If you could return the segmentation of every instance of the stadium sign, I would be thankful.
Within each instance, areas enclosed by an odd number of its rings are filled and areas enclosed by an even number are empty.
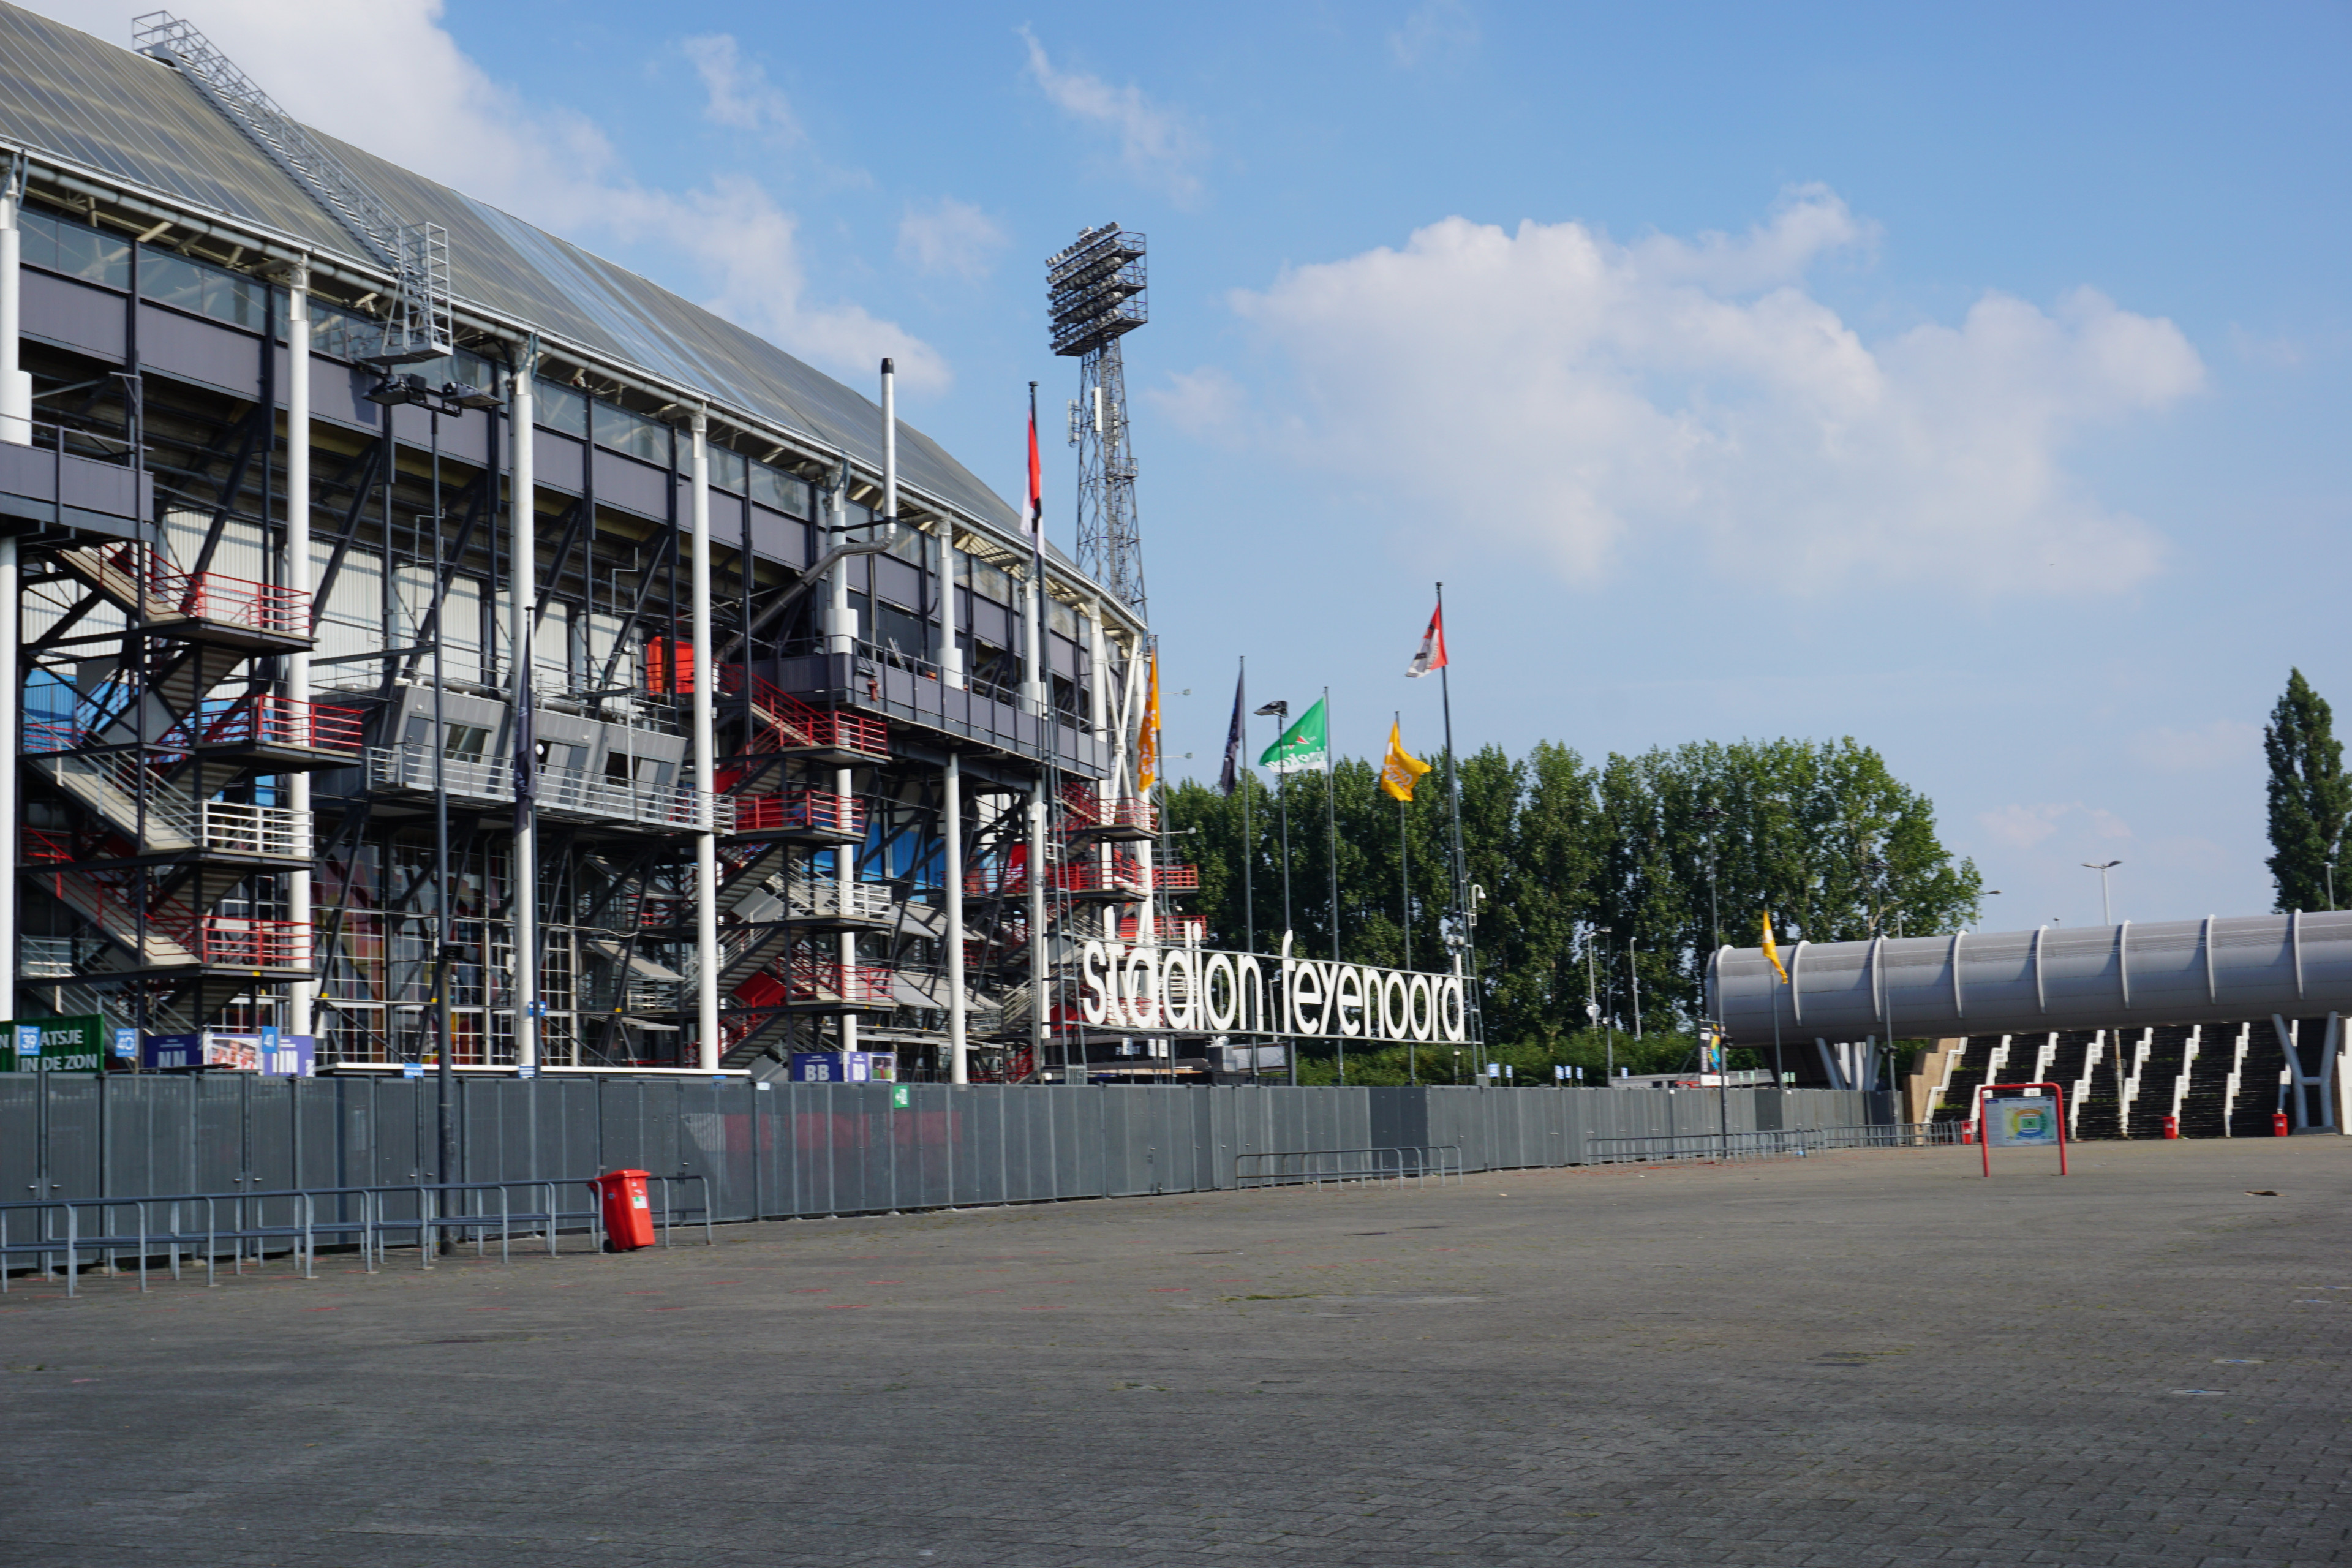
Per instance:
[[[1279,959],[1187,946],[1129,944],[1092,938],[1079,945],[1080,1016],[1088,1026],[1119,1029],[1187,1031],[1365,1040],[1375,1043],[1467,1043],[1469,1038],[1463,976],[1295,958],[1286,934]]]

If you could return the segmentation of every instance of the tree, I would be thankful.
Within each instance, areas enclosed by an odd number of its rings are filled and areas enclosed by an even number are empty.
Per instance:
[[[2275,909],[2281,912],[2336,909],[2332,876],[2352,803],[2352,786],[2342,767],[2342,745],[2333,738],[2331,710],[2297,669],[2291,670],[2290,681],[2264,730],[2264,747],[2270,771],[2267,792],[2269,837],[2273,852],[2267,862],[2276,887]]]
[[[1768,907],[1784,942],[1945,932],[1977,917],[1981,882],[1972,862],[1956,859],[1937,837],[1932,803],[1895,778],[1876,752],[1847,739],[1698,743],[1591,764],[1565,747],[1542,742],[1518,762],[1493,746],[1461,760],[1462,821],[1467,879],[1482,892],[1474,936],[1486,1040],[1559,1057],[1587,1035],[1588,952],[1598,1000],[1618,1031],[1630,1034],[1636,994],[1645,1036],[1664,1036],[1700,1016],[1709,955],[1719,942],[1752,947]],[[1351,961],[1402,965],[1409,929],[1412,968],[1447,968],[1442,925],[1453,900],[1444,756],[1405,808],[1381,792],[1370,763],[1341,759],[1335,769],[1342,953]],[[1189,781],[1170,787],[1167,812],[1184,855],[1201,861],[1202,892],[1191,907],[1207,922],[1209,946],[1243,947],[1242,856],[1254,854],[1257,950],[1276,951],[1281,934],[1277,794],[1250,778],[1251,846],[1242,845],[1241,801]],[[1303,773],[1278,782],[1290,799],[1296,951],[1318,956],[1331,952],[1323,778]]]

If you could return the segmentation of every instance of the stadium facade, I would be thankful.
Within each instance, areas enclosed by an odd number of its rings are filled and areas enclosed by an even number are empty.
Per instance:
[[[289,121],[188,27],[150,17],[134,51],[0,5],[0,155],[13,159],[0,264],[0,638],[7,727],[23,739],[1,816],[21,873],[5,910],[11,1017],[100,1015],[114,1028],[311,1035],[320,1066],[396,1070],[436,1054],[463,1069],[711,1071],[814,1050],[893,1050],[911,1076],[1019,1080],[1085,1053],[1060,1028],[1058,956],[1087,937],[1151,942],[1192,873],[1160,856],[1154,812],[1133,783],[1147,627],[934,441],[896,421],[887,375],[871,401],[706,310],[459,193]]]

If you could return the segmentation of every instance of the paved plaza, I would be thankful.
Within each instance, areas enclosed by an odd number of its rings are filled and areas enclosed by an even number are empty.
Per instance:
[[[0,1310],[8,1461],[0,1474],[0,1562],[15,1564],[1158,1564],[1162,1563],[2323,1564],[2347,1555],[2352,1140],[2084,1145],[2063,1182],[2043,1154],[2008,1151],[1987,1183],[1974,1149],[1864,1152],[1754,1164],[1514,1172],[1445,1188],[1257,1192],[722,1227],[717,1247],[416,1266],[410,1252],[373,1277],[334,1254],[306,1281],[278,1265],[216,1287],[91,1280],[82,1300],[22,1284]]]

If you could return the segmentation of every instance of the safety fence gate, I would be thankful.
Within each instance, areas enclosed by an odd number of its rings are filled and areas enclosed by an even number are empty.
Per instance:
[[[1446,1173],[1622,1159],[1622,1140],[1863,1126],[1893,1121],[1887,1097],[1831,1090],[1639,1090],[757,1083],[746,1079],[470,1078],[456,1082],[457,1168],[439,1170],[439,1089],[435,1080],[364,1077],[274,1079],[247,1074],[125,1075],[0,1074],[0,1204],[410,1189],[432,1184],[535,1183],[630,1167],[683,1183],[684,1224],[1232,1189],[1346,1150],[1443,1150]]]

